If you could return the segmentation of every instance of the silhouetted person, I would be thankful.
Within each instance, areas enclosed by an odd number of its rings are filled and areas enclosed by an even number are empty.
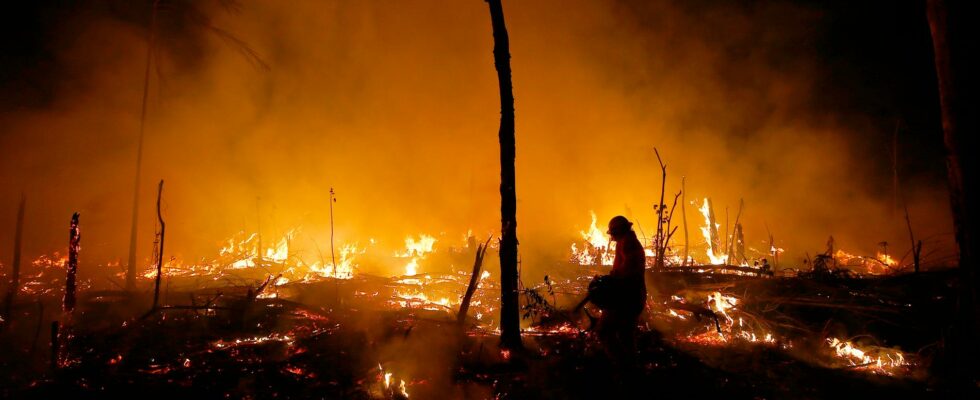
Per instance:
[[[632,223],[622,216],[615,216],[609,223],[608,233],[616,243],[616,252],[612,269],[608,275],[595,278],[590,286],[590,300],[603,311],[597,326],[597,333],[611,355],[628,362],[632,359],[635,344],[634,338],[639,316],[645,307],[646,291],[644,278],[645,254],[643,247],[631,227]]]

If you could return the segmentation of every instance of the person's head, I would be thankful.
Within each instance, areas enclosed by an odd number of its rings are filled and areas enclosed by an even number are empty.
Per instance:
[[[627,233],[632,232],[631,225],[632,227],[632,223],[623,216],[616,216],[609,221],[607,233],[615,240],[619,240],[623,238]]]

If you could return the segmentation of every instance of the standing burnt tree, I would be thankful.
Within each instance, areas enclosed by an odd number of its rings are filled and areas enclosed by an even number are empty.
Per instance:
[[[979,31],[971,1],[945,0],[928,0],[927,5],[927,15],[931,32],[938,83],[946,157],[947,172],[955,234],[960,253],[959,267],[963,281],[957,324],[952,331],[952,338],[948,351],[958,377],[968,387],[973,385],[978,373],[976,368],[968,368],[980,351],[975,336],[980,329],[978,322],[980,315],[977,299],[978,276],[977,271],[977,218],[975,185],[976,179],[976,157],[971,155],[963,146],[969,144],[980,128],[978,118],[976,38]]]
[[[518,273],[517,269],[518,243],[516,231],[515,146],[515,121],[514,100],[510,66],[509,41],[506,29],[501,0],[488,0],[491,18],[494,42],[494,62],[497,73],[500,93],[501,117],[498,135],[500,147],[501,179],[500,189],[501,199],[501,237],[499,250],[501,274],[501,346],[505,348],[521,348],[518,294]]]
[[[66,278],[65,290],[63,302],[63,311],[70,313],[74,310],[76,303],[76,279],[78,263],[78,255],[80,248],[79,213],[75,212],[72,216],[69,235],[69,243]]]

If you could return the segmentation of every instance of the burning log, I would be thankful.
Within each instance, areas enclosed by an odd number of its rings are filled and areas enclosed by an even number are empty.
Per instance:
[[[78,262],[78,253],[80,249],[79,216],[77,212],[73,214],[70,226],[69,251],[67,266],[67,273],[63,303],[63,311],[70,313],[74,310],[76,303],[76,278]]]
[[[22,237],[26,198],[22,195],[19,205],[16,224],[11,276],[11,282],[5,299],[3,313],[1,322],[0,330],[4,329],[12,323],[12,307],[16,299],[16,295],[19,290],[20,282],[20,262],[22,242]]]
[[[489,246],[489,243],[492,239],[492,235],[485,244],[477,246],[473,270],[467,289],[461,302],[457,317],[457,323],[462,324],[465,320],[472,297],[479,283],[479,279],[484,256]]]
[[[156,309],[158,306],[160,285],[161,281],[165,234],[165,223],[162,217],[161,208],[161,201],[164,182],[162,179],[159,183],[157,201],[157,214],[160,225],[159,240],[159,245],[157,251],[158,255],[157,264],[157,272],[155,280],[153,304],[153,309]]]

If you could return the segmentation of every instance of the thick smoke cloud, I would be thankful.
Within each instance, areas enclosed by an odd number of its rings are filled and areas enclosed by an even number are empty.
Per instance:
[[[471,228],[480,236],[495,231],[499,218],[497,127],[499,111],[489,18],[483,1],[264,1],[244,1],[237,13],[216,4],[197,5],[213,24],[248,44],[269,68],[264,70],[243,57],[239,46],[173,11],[162,13],[148,112],[140,220],[141,258],[148,257],[153,236],[155,181],[166,179],[165,200],[169,252],[188,260],[213,254],[223,239],[240,230],[255,231],[258,217],[267,236],[302,225],[296,242],[327,244],[329,228],[328,188],[336,188],[337,241],[366,243],[369,237],[398,249],[405,235],[427,233],[455,240]],[[888,153],[888,144],[868,145],[867,131],[877,129],[870,119],[827,112],[814,104],[828,102],[820,84],[828,76],[812,43],[821,35],[823,15],[818,10],[783,2],[757,6],[646,2],[528,0],[505,3],[511,40],[517,113],[519,234],[524,264],[543,271],[564,258],[568,243],[588,224],[591,209],[603,220],[620,213],[633,216],[650,236],[660,184],[655,145],[668,163],[668,200],[686,176],[688,200],[711,196],[722,224],[726,205],[733,222],[740,198],[747,204],[742,219],[750,246],[762,250],[770,230],[790,260],[820,251],[831,233],[841,246],[867,255],[886,239],[897,249],[907,248],[902,215],[895,215],[886,156],[868,154],[868,149]],[[71,211],[81,211],[85,260],[92,263],[125,259],[149,8],[129,2],[81,3],[44,36],[45,47],[53,56],[48,100],[23,107],[7,106],[0,115],[0,180],[0,244],[11,243],[18,193],[28,196],[27,255],[33,256],[62,248]],[[943,182],[904,182],[904,195],[921,236],[938,237],[949,252],[949,214]],[[697,208],[687,207],[693,246],[701,246]],[[9,263],[9,245],[0,246],[0,262]]]

